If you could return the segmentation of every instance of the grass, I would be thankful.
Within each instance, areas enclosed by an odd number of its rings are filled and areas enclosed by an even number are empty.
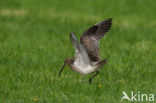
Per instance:
[[[0,3],[0,103],[79,103],[120,103],[123,89],[128,94],[133,90],[136,94],[139,90],[142,93],[150,94],[151,93],[156,94],[156,77],[155,79],[156,71],[156,18],[155,20],[156,14],[155,12],[156,8],[154,0],[111,0],[69,0],[65,1],[61,0],[1,0]],[[101,58],[108,58],[108,62],[101,70],[99,75],[93,80],[93,84],[89,84],[87,80],[91,75],[85,77],[86,83],[82,83],[80,75],[72,71],[67,66],[62,74],[60,79],[57,78],[58,73],[66,57],[74,57],[74,50],[69,38],[69,34],[71,30],[75,32],[78,38],[79,38],[82,32],[92,25],[104,19],[110,18],[111,16],[113,19],[113,24],[111,29],[100,42],[100,54]],[[124,100],[123,103],[127,103],[129,101]]]

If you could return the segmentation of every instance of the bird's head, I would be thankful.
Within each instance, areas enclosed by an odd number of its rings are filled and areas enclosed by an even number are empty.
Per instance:
[[[68,66],[74,62],[74,59],[72,58],[66,58],[64,62],[64,64],[61,69],[59,73],[58,77],[60,77],[61,73],[63,70],[65,66],[65,65],[69,65]]]
[[[64,64],[68,64],[66,65],[72,64],[74,60],[72,59],[74,58],[66,58],[64,62]]]

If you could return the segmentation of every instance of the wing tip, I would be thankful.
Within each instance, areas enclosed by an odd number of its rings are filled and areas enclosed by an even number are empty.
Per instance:
[[[107,20],[112,20],[113,18],[112,17]]]
[[[72,33],[74,33],[72,29],[71,32]]]
[[[105,21],[108,21],[111,25],[112,23],[112,19],[114,18],[110,18]]]
[[[74,36],[74,33],[71,29],[70,36],[70,37]]]
[[[114,18],[110,18],[104,21],[105,22],[111,27],[112,25],[112,19]],[[108,32],[110,28],[109,28],[107,32]]]
[[[70,37],[71,41],[74,41],[72,40],[78,41],[77,37],[76,37],[74,32],[72,31],[71,30]]]
[[[105,20],[102,22],[107,22],[108,24],[112,25],[112,22],[113,18],[110,18]]]
[[[106,20],[112,21],[113,18],[110,18]]]
[[[106,23],[110,24],[111,27],[112,23],[112,19],[114,18],[108,18],[110,19],[105,19],[102,21],[94,25],[98,25],[102,23]]]

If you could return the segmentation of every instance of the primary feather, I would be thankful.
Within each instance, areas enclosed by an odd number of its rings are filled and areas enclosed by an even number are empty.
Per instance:
[[[99,41],[106,33],[107,32],[108,32],[112,24],[112,18],[111,18],[107,20],[105,20],[103,21],[94,25],[87,30],[83,33],[80,39],[81,42],[84,46],[87,52],[89,57],[91,60],[92,61],[96,61],[100,60],[99,53]]]

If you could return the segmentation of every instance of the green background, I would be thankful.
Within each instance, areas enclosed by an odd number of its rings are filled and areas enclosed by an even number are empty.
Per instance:
[[[156,12],[155,14],[156,6],[156,0],[0,0],[0,103],[33,103],[37,102],[40,103],[119,103],[123,95],[121,91],[124,91],[130,95],[131,91],[149,94],[156,94]],[[86,29],[100,21],[109,18],[113,18],[113,24],[111,29],[100,42],[100,55],[101,59],[106,58],[108,59],[108,63],[101,69],[99,75],[94,79],[92,84],[88,84],[88,78],[92,75],[85,76],[85,83],[82,83],[80,75],[74,72],[67,67],[65,69],[59,79],[57,77],[59,71],[66,57],[74,57],[74,50],[70,41],[69,36],[70,32],[73,30],[78,38]],[[127,100],[123,100],[122,103],[128,102]]]

